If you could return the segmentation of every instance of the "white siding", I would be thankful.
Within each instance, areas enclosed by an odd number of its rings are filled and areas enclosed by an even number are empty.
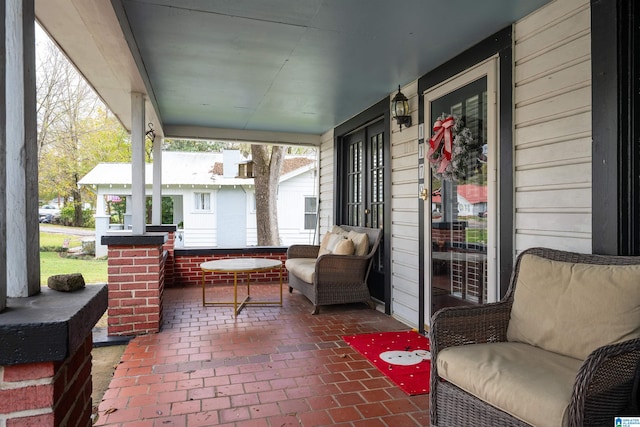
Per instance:
[[[280,245],[285,246],[296,244],[314,244],[314,230],[304,230],[304,197],[317,195],[317,184],[313,169],[280,183],[278,190],[278,216]],[[245,189],[247,196],[247,228],[246,232],[247,246],[257,245],[257,232],[255,206],[255,187]]]
[[[305,197],[317,197],[317,191],[315,187],[314,171],[311,170],[281,183],[280,182],[278,194],[278,215],[280,239],[283,246],[289,246],[293,244],[319,244],[314,229],[305,231],[304,222]]]
[[[182,195],[183,199],[184,239],[184,247],[208,247],[217,245],[217,232],[216,228],[217,220],[216,214],[217,208],[217,190],[209,188],[190,188],[174,190],[176,194]],[[206,192],[210,193],[210,204],[211,210],[207,212],[195,210],[195,201],[194,203],[195,192]]]
[[[591,74],[590,51],[590,9],[588,0],[556,0],[516,23],[514,31],[515,47],[514,129],[515,201],[515,250],[519,252],[531,246],[544,246],[591,253]]]
[[[418,269],[419,261],[418,256],[419,248],[418,207],[422,201],[418,197],[418,109],[417,82],[413,82],[400,90],[408,97],[412,116],[412,126],[408,128],[403,127],[401,132],[394,120],[391,125],[391,223],[391,311],[393,316],[411,326],[418,327],[418,311],[420,302],[418,298],[419,273]],[[390,95],[391,100],[396,93]]]
[[[250,188],[246,188],[247,201],[246,218],[246,241],[247,246],[257,246],[257,223],[255,207],[255,186],[251,186]]]
[[[320,149],[319,176],[320,189],[319,190],[319,225],[320,231],[319,235],[322,236],[334,225],[334,166],[335,162],[334,155],[334,132],[331,130],[322,135],[322,141]]]

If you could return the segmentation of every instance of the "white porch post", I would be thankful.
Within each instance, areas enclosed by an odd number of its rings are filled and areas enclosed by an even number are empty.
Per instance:
[[[106,213],[105,197],[104,196],[100,191],[98,188],[96,191],[96,208],[95,206],[96,215],[105,215]]]
[[[145,185],[145,133],[144,129],[145,119],[145,102],[143,93],[134,92],[131,94],[132,112],[131,139],[132,151],[132,235],[145,235],[146,227]]]
[[[11,248],[6,252],[7,297],[26,297],[40,293],[39,223],[38,218],[38,186],[35,78],[35,61],[34,4],[33,0],[8,0],[3,4],[6,8],[5,25],[6,72],[5,81],[6,99],[10,100],[6,113],[6,238],[3,242]]]
[[[162,142],[163,138],[157,135],[153,143],[153,171],[152,194],[152,225],[162,225],[162,205],[161,201],[162,197]]]
[[[6,61],[0,61],[0,161],[0,272],[7,272],[7,267],[6,250],[7,246],[6,231],[6,133],[6,98],[5,94],[6,80]],[[6,308],[7,285],[7,274],[0,274],[0,312]],[[5,41],[6,28],[5,13],[6,6],[0,9],[0,40]],[[5,42],[0,45],[0,58],[6,58]]]

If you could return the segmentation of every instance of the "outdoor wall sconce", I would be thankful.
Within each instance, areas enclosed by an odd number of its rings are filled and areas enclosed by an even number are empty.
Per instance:
[[[409,106],[407,97],[402,93],[398,85],[398,92],[393,99],[391,103],[391,110],[392,116],[397,122],[400,127],[400,131],[401,131],[403,124],[406,128],[411,126],[411,118],[409,110]]]
[[[155,130],[153,129],[153,125],[150,121],[150,123],[148,123],[149,130],[145,133],[145,135],[150,141],[152,144],[155,140],[156,136]]]

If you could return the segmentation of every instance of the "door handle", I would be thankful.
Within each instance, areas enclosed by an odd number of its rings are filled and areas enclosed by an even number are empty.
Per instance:
[[[428,196],[428,189],[425,187],[424,189],[423,187],[419,193],[419,198],[420,198],[425,201],[427,200]]]

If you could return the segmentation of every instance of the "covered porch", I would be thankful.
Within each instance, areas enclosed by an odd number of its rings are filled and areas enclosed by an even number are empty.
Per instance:
[[[487,5],[471,0],[437,4],[415,1],[401,7],[391,2],[280,1],[272,8],[251,0],[244,2],[101,0],[10,0],[3,9],[4,83],[0,167],[0,272],[0,331],[19,340],[3,353],[3,387],[13,391],[44,382],[51,401],[34,408],[3,408],[17,424],[27,425],[33,416],[46,425],[89,425],[87,394],[91,339],[90,326],[119,295],[119,280],[144,292],[154,308],[141,318],[123,311],[118,335],[139,335],[131,341],[99,411],[101,425],[327,425],[429,425],[427,397],[406,397],[340,341],[340,334],[414,328],[425,334],[442,293],[455,303],[497,302],[505,293],[515,256],[530,247],[541,246],[594,254],[640,255],[640,202],[638,130],[637,27],[639,11],[634,2],[607,0],[498,1]],[[337,223],[381,228],[384,235],[375,267],[377,312],[357,306],[338,306],[314,318],[300,294],[286,295],[284,308],[251,308],[233,320],[226,308],[201,308],[197,287],[175,287],[174,272],[166,267],[172,256],[172,233],[159,219],[162,191],[160,154],[162,138],[211,139],[319,147],[317,233],[321,236]],[[46,301],[51,292],[40,292],[37,227],[37,165],[33,25],[36,18],[61,47],[132,136],[132,231],[108,235],[109,260],[147,258],[146,269],[113,267],[120,277],[53,323],[58,336],[44,333],[30,303]],[[460,219],[457,203],[454,183],[443,186],[450,212],[433,211],[436,190],[426,154],[438,100],[479,81],[483,87],[473,94],[491,114],[476,117],[486,150],[481,181],[487,192],[481,216]],[[149,130],[154,128],[153,219],[151,229],[145,222],[144,141]],[[399,91],[407,95],[406,111],[395,120],[389,105]],[[486,226],[468,242],[469,224]],[[57,351],[43,362],[38,345]],[[25,308],[23,319],[14,318],[16,303]],[[78,388],[85,400],[74,407]],[[446,105],[452,115],[458,99]],[[83,373],[67,380],[66,371]],[[124,305],[142,307],[133,299]],[[139,282],[128,281],[139,273]]]

